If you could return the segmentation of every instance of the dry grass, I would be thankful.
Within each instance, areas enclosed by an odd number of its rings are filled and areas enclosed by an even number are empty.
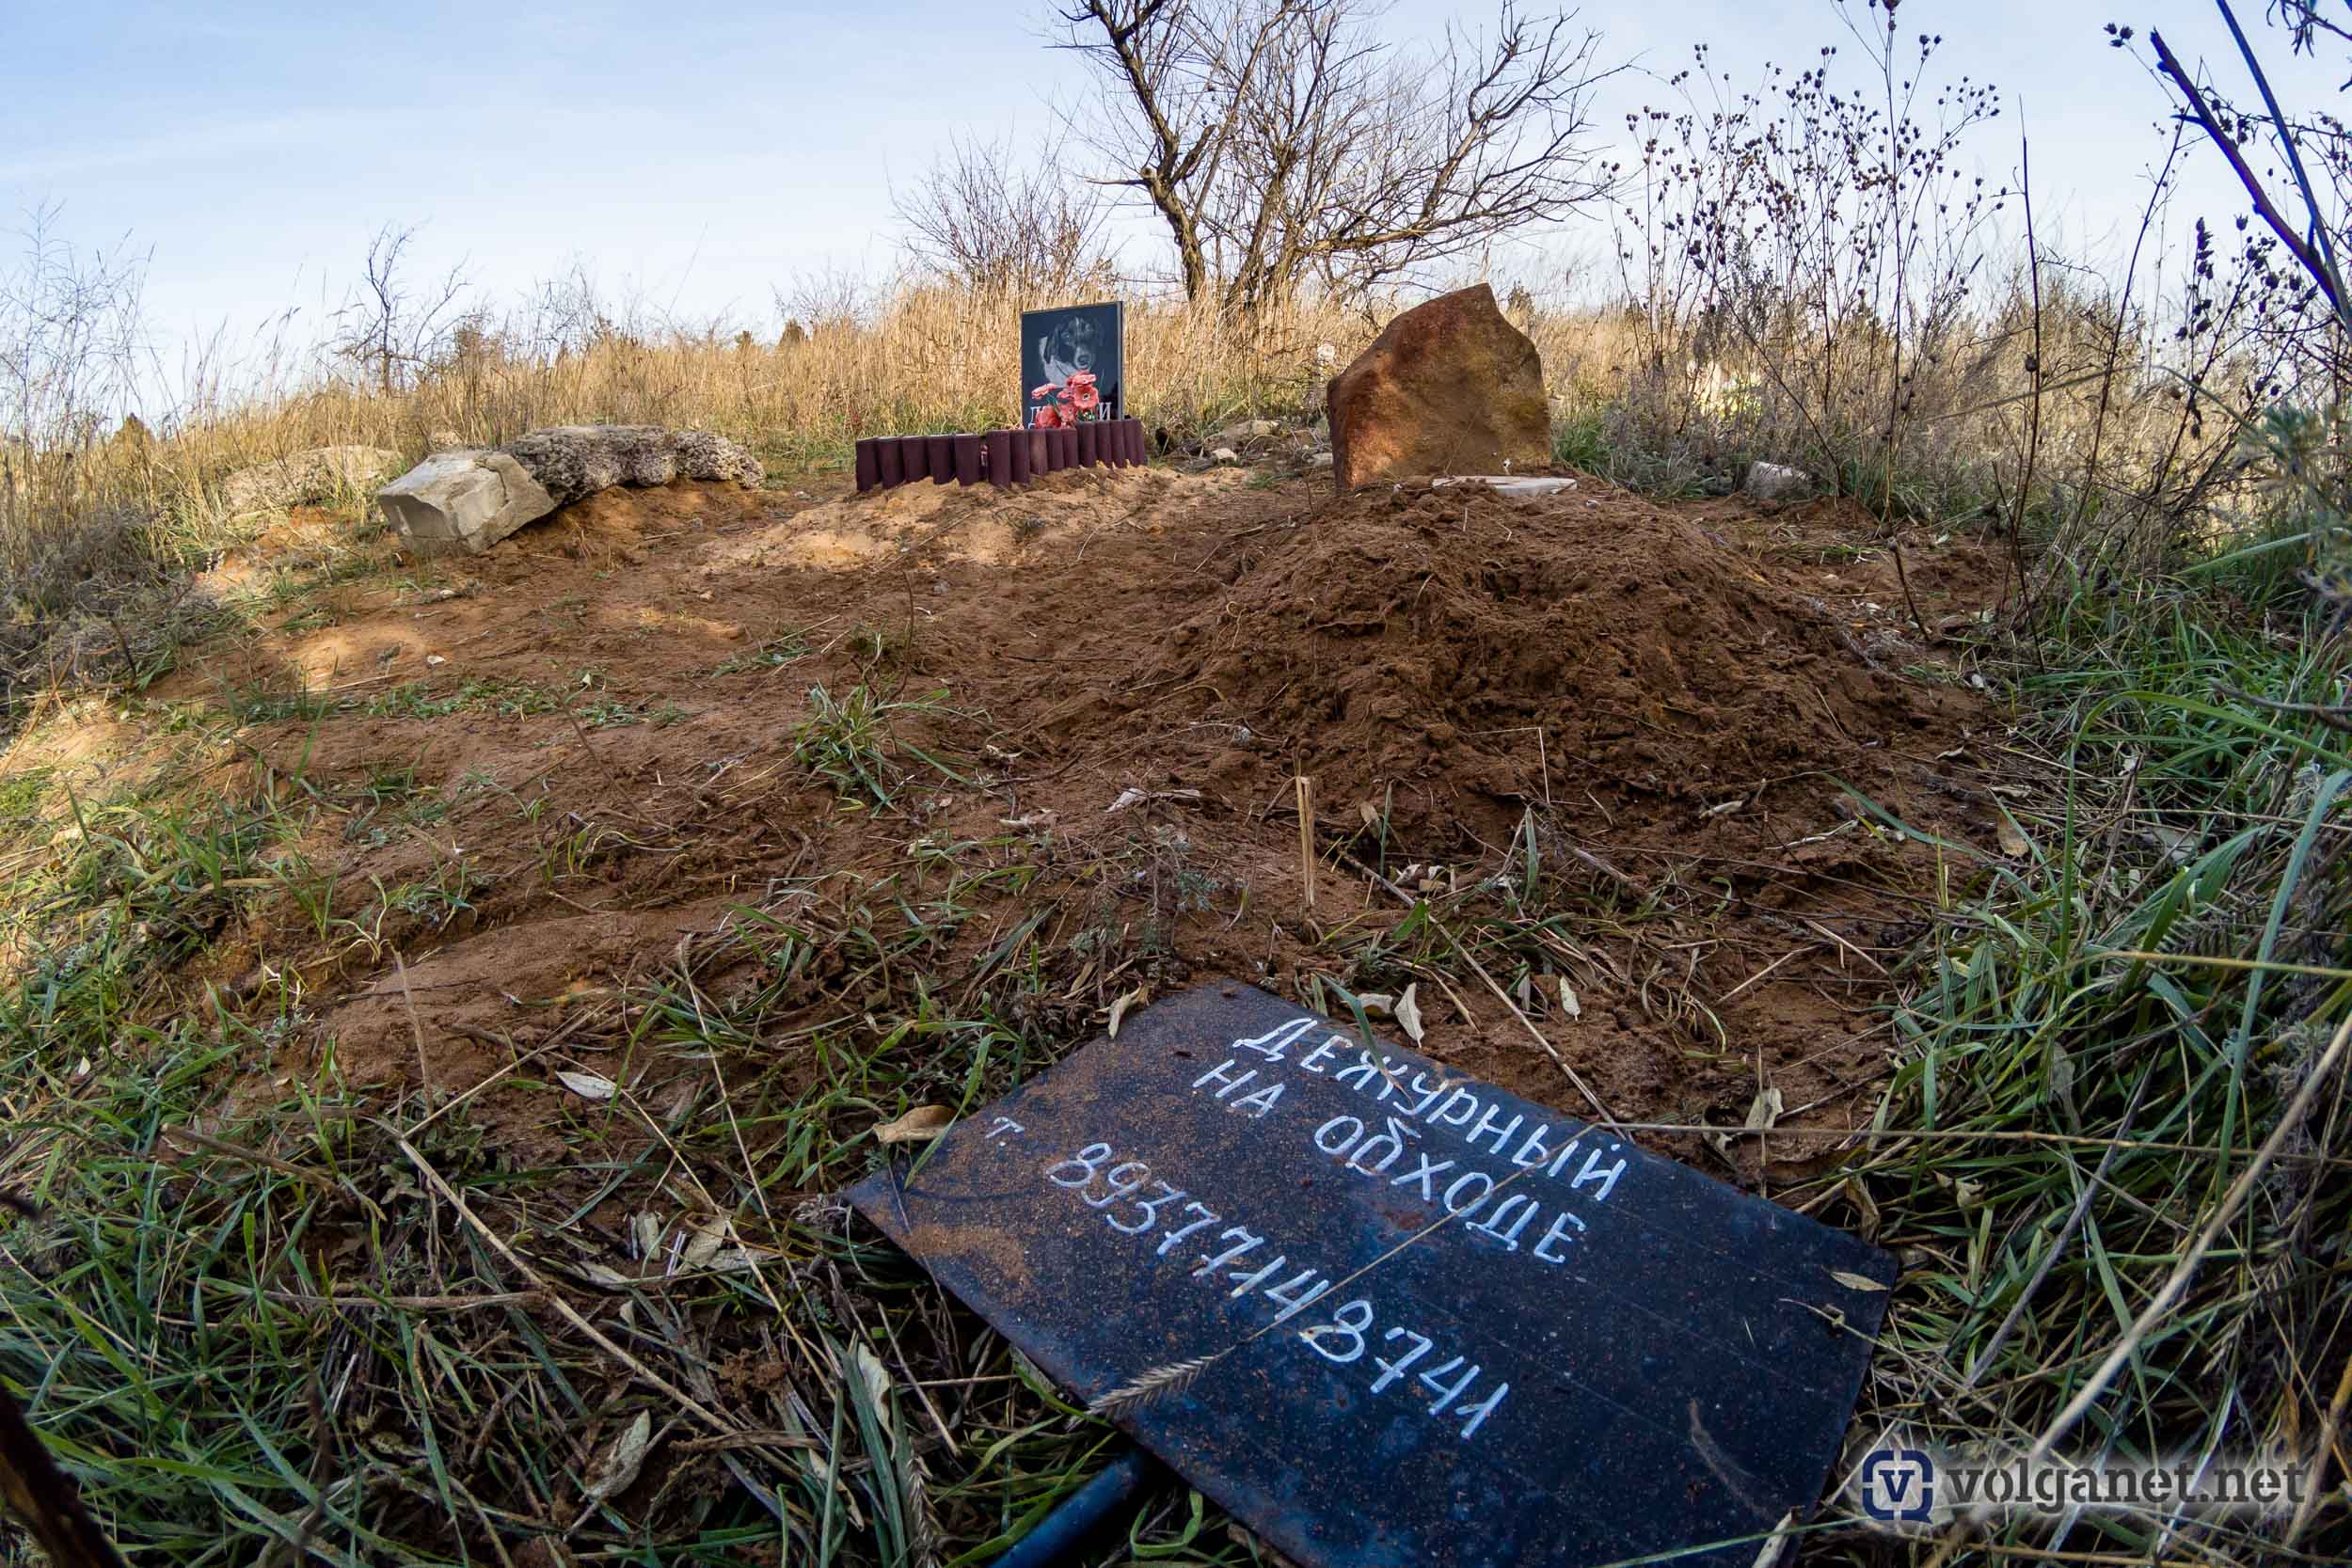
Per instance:
[[[617,322],[592,302],[474,322],[453,333],[431,364],[389,391],[300,356],[274,361],[241,398],[210,375],[157,437],[105,435],[87,417],[70,438],[16,453],[5,478],[18,494],[0,528],[0,560],[21,564],[36,534],[103,503],[132,507],[202,537],[223,527],[219,482],[238,469],[312,448],[357,443],[420,456],[438,435],[491,445],[549,423],[624,420],[717,429],[784,467],[836,466],[862,434],[979,427],[1012,417],[1022,299],[909,283],[872,302],[849,291],[794,319],[783,338]],[[1507,311],[1541,350],[1566,456],[1603,469],[1645,464],[1693,487],[1731,480],[1754,458],[1793,461],[1858,494],[1882,445],[1888,401],[1886,334],[1866,328],[1733,341],[1709,313],[1663,318],[1638,306],[1560,308],[1512,289]],[[1295,306],[1250,322],[1177,302],[1131,306],[1127,340],[1136,412],[1181,441],[1248,416],[1313,420],[1329,372],[1366,344],[1400,301],[1367,309]],[[1994,495],[2012,473],[2035,379],[2026,372],[2027,315],[2012,295],[1956,334],[1941,362],[1906,374],[1899,467],[1923,511],[1929,496]],[[2112,475],[2149,474],[2180,431],[2180,405],[2152,372],[2152,328],[2101,301],[2045,311],[2044,470],[2060,486],[2099,460]]]

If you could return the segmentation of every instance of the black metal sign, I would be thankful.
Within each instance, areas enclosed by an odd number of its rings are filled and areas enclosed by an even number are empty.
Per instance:
[[[1242,985],[1210,984],[1147,1007],[1010,1096],[959,1121],[914,1168],[878,1172],[850,1200],[1036,1362],[1292,1559],[1320,1568],[1431,1564],[1597,1565],[1675,1552],[1673,1562],[1748,1568],[1777,1524],[1818,1499],[1851,1414],[1896,1268],[1884,1252],[1590,1127]]]

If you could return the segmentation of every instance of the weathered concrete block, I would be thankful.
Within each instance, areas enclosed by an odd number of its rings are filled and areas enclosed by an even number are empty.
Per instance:
[[[378,503],[399,529],[405,545],[420,556],[485,551],[526,524],[556,510],[557,500],[515,457],[502,451],[461,450],[436,453],[377,493]]]
[[[617,484],[646,486],[664,484],[678,479],[734,482],[755,487],[764,473],[758,461],[738,444],[705,431],[673,431],[658,426],[600,425],[555,427],[532,432],[503,448],[562,505]]]
[[[564,505],[614,485],[652,486],[680,479],[727,481],[756,486],[763,475],[760,464],[743,447],[705,431],[675,432],[655,426],[568,426],[537,430],[501,449],[438,451],[377,495],[410,548],[423,554],[485,550],[526,524]]]

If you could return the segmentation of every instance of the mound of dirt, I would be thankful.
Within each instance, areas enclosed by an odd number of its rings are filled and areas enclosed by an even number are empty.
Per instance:
[[[1824,602],[1767,580],[1748,555],[1702,523],[1605,487],[1518,499],[1473,486],[1366,493],[1333,503],[1171,630],[1117,689],[1139,695],[1157,728],[1171,700],[1279,747],[1329,800],[1380,801],[1393,785],[1403,825],[1421,830],[1460,815],[1474,828],[1504,831],[1522,806],[1582,798],[1715,808],[1770,783],[1844,768],[1857,786],[1885,771],[1884,742],[1932,722],[1951,703],[1937,690],[1888,676]]]

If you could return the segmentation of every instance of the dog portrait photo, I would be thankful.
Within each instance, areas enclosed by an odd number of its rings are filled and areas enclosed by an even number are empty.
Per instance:
[[[1023,425],[1034,424],[1037,410],[1053,401],[1050,395],[1039,396],[1040,389],[1063,383],[1074,372],[1091,372],[1101,396],[1104,419],[1123,416],[1123,308],[1115,301],[1024,312],[1022,319],[1022,379],[1018,393]]]

